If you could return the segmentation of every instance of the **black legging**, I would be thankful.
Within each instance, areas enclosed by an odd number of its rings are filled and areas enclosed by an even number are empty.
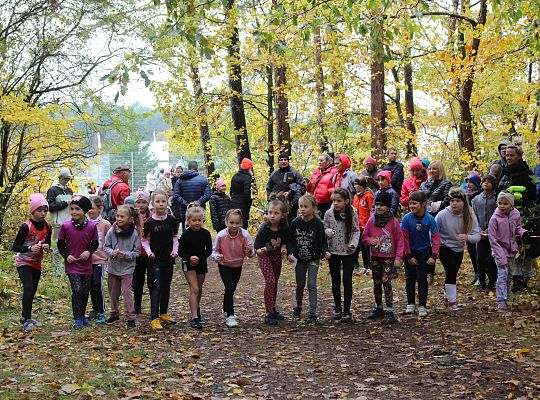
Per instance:
[[[407,304],[415,304],[415,291],[416,284],[418,281],[418,288],[419,306],[426,307],[428,294],[428,286],[427,275],[433,268],[427,265],[427,261],[431,255],[431,248],[420,253],[411,254],[411,257],[414,257],[418,263],[417,265],[412,265],[408,263],[408,259],[405,260],[406,286],[407,300]]]
[[[220,265],[218,265],[220,276],[224,285],[225,289],[224,297],[223,302],[223,310],[228,315],[226,316],[234,315],[234,293],[241,276],[242,271],[242,267],[231,267]]]
[[[170,290],[173,274],[173,261],[160,261],[156,260],[149,263],[148,270],[148,283],[150,291],[151,305],[151,319],[153,320],[164,314],[167,314],[168,310],[170,295]]]
[[[445,270],[445,284],[456,284],[458,271],[462,263],[464,251],[456,252],[445,246],[441,244],[440,249],[439,256]]]
[[[332,285],[332,292],[336,310],[341,310],[341,270],[343,266],[343,276],[344,298],[343,304],[345,313],[350,313],[350,310],[352,298],[352,278],[354,267],[354,254],[348,255],[338,255],[332,254],[329,263]]]
[[[103,288],[103,282],[104,266],[101,264],[93,264],[93,274],[91,275],[90,290],[90,294],[93,310],[100,314],[104,314],[105,306]]]
[[[477,244],[475,243],[471,243],[467,242],[467,250],[471,259],[474,271],[476,276],[478,276],[479,270],[478,272],[477,252]]]
[[[72,306],[73,314],[74,318],[81,318],[85,316],[86,308],[88,301],[90,287],[91,275],[67,274],[70,281],[72,293]]]
[[[142,298],[147,271],[149,265],[149,261],[148,257],[141,256],[136,258],[136,264],[133,277],[132,285],[134,296],[134,302],[136,313],[139,314],[141,313],[142,305]]]
[[[41,269],[36,269],[26,265],[17,267],[18,274],[23,286],[22,307],[22,319],[25,321],[31,319],[33,299],[37,290],[41,274]]]

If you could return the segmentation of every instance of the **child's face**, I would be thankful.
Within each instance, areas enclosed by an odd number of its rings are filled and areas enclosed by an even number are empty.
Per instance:
[[[166,213],[167,205],[167,198],[165,195],[159,194],[155,196],[153,200],[152,200],[154,208],[154,212],[158,215],[163,215]]]
[[[451,209],[453,213],[458,214],[462,213],[464,207],[464,203],[461,199],[451,198],[450,203]]]
[[[148,202],[142,199],[138,199],[135,203],[135,206],[136,210],[140,213],[144,213],[148,210],[149,204]]]
[[[491,192],[493,191],[493,187],[491,181],[485,180],[486,181],[482,182],[482,189],[487,192]]]
[[[189,220],[188,218],[187,222],[191,230],[195,231],[199,231],[202,227],[204,221],[202,213],[198,212],[190,215]]]
[[[305,201],[299,201],[299,212],[302,217],[307,218],[314,216],[315,209],[314,208],[311,202],[303,200]]]
[[[363,193],[366,189],[365,187],[358,184],[354,184],[354,187],[357,193]]]
[[[510,203],[503,199],[502,199],[498,201],[498,207],[500,211],[504,214],[509,214],[512,208],[512,206]]]
[[[230,234],[235,235],[238,233],[242,224],[242,221],[239,215],[235,214],[231,214],[233,215],[230,215],[226,222],[226,224]]]
[[[477,189],[476,185],[470,182],[467,182],[466,185],[467,189],[471,191],[473,191],[477,190]]]
[[[423,204],[420,202],[412,200],[409,200],[409,208],[412,213],[416,215],[420,215],[423,214],[425,206],[425,204]]]
[[[118,227],[123,228],[127,228],[133,220],[128,211],[124,209],[122,209],[117,212],[116,219],[116,223]]]
[[[222,193],[226,191],[226,185],[222,185],[224,186],[219,187],[217,190]]]
[[[344,198],[340,195],[334,195],[333,198],[333,205],[335,210],[339,212],[343,211],[348,203],[349,203],[349,199],[346,199]]]
[[[99,216],[101,212],[101,208],[97,206],[93,201],[91,210],[89,210],[87,214],[89,218],[95,220]]]
[[[41,222],[44,221],[47,215],[48,211],[48,207],[45,206],[41,206],[32,213],[31,214],[33,220],[37,222]]]
[[[278,206],[274,205],[270,205],[268,212],[268,220],[271,224],[273,226],[278,226],[281,221],[283,217],[284,216],[282,211]]]
[[[378,203],[376,204],[375,205],[375,211],[378,215],[382,215],[387,213],[389,211],[389,207],[385,205]]]
[[[388,181],[383,177],[382,176],[377,178],[377,181],[380,189],[384,189],[388,187],[389,185]]]
[[[80,222],[84,221],[85,215],[84,211],[78,206],[73,204],[72,204],[70,206],[70,212],[71,218],[75,221],[80,223]]]

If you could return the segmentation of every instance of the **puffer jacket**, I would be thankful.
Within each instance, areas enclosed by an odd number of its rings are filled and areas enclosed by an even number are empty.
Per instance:
[[[505,190],[512,186],[524,186],[526,189],[522,196],[522,199],[519,203],[516,199],[516,205],[520,205],[524,207],[529,207],[534,206],[536,195],[536,188],[532,181],[531,177],[533,174],[528,165],[524,160],[520,160],[518,163],[503,169],[503,174],[499,181],[497,193],[498,192]]]
[[[440,211],[447,207],[450,203],[450,199],[448,195],[449,191],[452,187],[452,183],[447,180],[441,180],[439,179],[432,181],[428,179],[420,184],[419,190],[425,192],[427,196],[428,202],[441,202],[440,206],[436,212],[429,212],[434,216]]]
[[[357,175],[354,171],[350,169],[351,165],[351,160],[348,156],[344,155],[340,155],[340,160],[342,164],[342,171],[337,171],[334,176],[332,182],[335,189],[340,187],[345,189],[349,192],[351,200],[354,196],[356,191],[354,187],[354,182],[356,178],[357,180]]]
[[[427,180],[427,174],[424,169],[422,175],[418,178],[412,175],[403,182],[401,193],[401,197],[400,201],[402,206],[408,206],[408,200],[409,196],[412,191],[419,190],[420,186],[423,182]]]
[[[183,172],[179,179],[176,182],[174,189],[174,193],[171,200],[185,206],[192,202],[197,201],[201,207],[205,207],[206,202],[209,200],[211,193],[210,185],[207,179],[194,170],[188,170]]]
[[[212,194],[209,201],[211,218],[213,228],[218,232],[221,230],[226,228],[225,220],[225,216],[228,210],[231,209],[231,199],[226,193],[215,190]]]
[[[320,168],[315,169],[310,178],[309,192],[313,194],[316,199],[318,204],[323,204],[331,202],[331,195],[334,189],[332,182],[333,177],[337,171],[337,170],[334,166],[330,166],[322,172]]]
[[[248,170],[241,169],[233,175],[230,186],[231,206],[233,208],[238,208],[242,210],[249,210],[252,203],[251,192],[252,176]]]

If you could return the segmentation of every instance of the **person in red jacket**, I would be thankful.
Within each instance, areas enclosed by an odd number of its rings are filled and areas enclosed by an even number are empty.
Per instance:
[[[423,165],[421,159],[417,157],[412,157],[409,162],[410,176],[404,181],[402,186],[400,202],[403,207],[408,207],[409,195],[412,192],[419,189],[421,183],[427,179],[427,174],[426,170]]]
[[[102,190],[117,182],[119,182],[112,187],[112,205],[115,210],[119,205],[123,205],[126,197],[130,196],[131,190],[128,182],[130,178],[131,174],[131,170],[129,166],[123,165],[117,167],[114,169],[112,177],[103,184]]]
[[[317,201],[317,208],[321,216],[322,217],[332,204],[331,195],[334,188],[332,181],[334,176],[337,172],[337,170],[333,164],[333,160],[331,156],[327,154],[321,154],[318,158],[319,167],[315,169],[310,178],[310,180],[307,186],[307,191],[313,194]]]

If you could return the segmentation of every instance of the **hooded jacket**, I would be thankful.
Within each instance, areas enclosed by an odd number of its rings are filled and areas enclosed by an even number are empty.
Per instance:
[[[384,189],[380,189],[374,194],[374,198],[376,198],[379,193],[387,192],[386,193],[390,194],[391,198],[391,203],[390,212],[394,217],[398,216],[399,200],[399,196],[396,192],[392,186],[388,186]],[[375,212],[375,205],[373,204],[371,211],[371,216],[373,216]]]
[[[210,211],[212,223],[213,228],[218,232],[226,228],[225,220],[225,216],[228,210],[231,209],[231,199],[226,193],[215,190],[212,194],[209,201],[210,207]]]
[[[66,201],[71,201],[73,197],[73,192],[70,187],[61,185],[57,180],[47,192],[46,198],[49,205],[50,219],[51,223],[57,227],[61,225],[66,221],[71,220],[70,210]]]
[[[336,167],[336,173],[332,179],[332,182],[335,189],[340,187],[345,189],[349,192],[351,200],[356,192],[354,186],[354,181],[357,177],[356,173],[350,169],[351,165],[351,159],[346,155],[340,155],[340,159],[342,166],[342,170],[338,171]]]
[[[390,171],[391,173],[391,184],[394,189],[397,193],[401,193],[401,191],[404,179],[404,167],[402,163],[396,161],[390,162],[384,165],[383,170]]]
[[[497,208],[489,221],[488,234],[493,256],[498,266],[507,265],[508,261],[507,259],[514,257],[518,250],[518,245],[516,240],[516,236],[520,236],[527,231],[522,228],[520,214],[518,210],[514,208],[506,215],[504,214]]]
[[[292,207],[298,206],[299,199],[306,191],[306,186],[304,177],[295,169],[288,165],[287,168],[280,168],[273,171],[266,186],[267,197],[269,197],[272,192],[291,192],[288,199]]]
[[[330,166],[322,172],[320,168],[316,168],[312,174],[310,180],[310,191],[314,196],[317,200],[317,204],[323,204],[331,202],[331,195],[334,189],[332,182],[333,177],[337,171],[337,170],[334,166]]]
[[[244,215],[244,220],[246,217],[246,210],[250,210],[249,209],[252,203],[251,192],[251,186],[253,178],[249,171],[249,170],[240,169],[237,173],[234,174],[231,180],[230,190],[231,202],[231,208],[238,208],[242,210]]]
[[[207,179],[195,170],[187,170],[182,173],[176,182],[172,199],[182,205],[186,206],[192,202],[197,201],[201,207],[205,207],[206,202],[209,200],[211,193],[210,185]]]
[[[364,229],[369,218],[370,218],[370,214],[374,204],[374,196],[372,192],[368,189],[360,194],[355,194],[353,199],[352,206],[356,209],[358,214],[359,224],[360,229]]]
[[[507,163],[505,159],[501,154],[501,147],[510,145],[512,143],[506,140],[502,140],[498,145],[497,150],[499,157],[499,159],[492,164],[497,164],[501,166],[504,170],[505,167],[507,167]]]
[[[441,245],[445,246],[456,252],[463,252],[466,245],[464,242],[457,240],[457,236],[463,233],[463,214],[454,214],[452,211],[450,206],[449,206],[436,215],[435,219],[439,228],[440,237],[441,241]],[[477,219],[473,212],[473,220],[471,232],[468,232],[467,243],[476,243],[480,241],[480,232]]]
[[[420,176],[418,178],[411,174],[403,183],[401,193],[401,205],[408,206],[408,199],[411,192],[415,190],[419,190],[420,186],[423,182],[427,180],[427,174],[425,168]]]
[[[526,189],[524,193],[520,204],[524,207],[528,207],[533,206],[536,198],[536,188],[532,181],[531,176],[533,174],[525,160],[520,160],[515,164],[507,167],[503,169],[503,173],[499,181],[498,188],[498,192],[505,190],[512,186],[524,186]]]

